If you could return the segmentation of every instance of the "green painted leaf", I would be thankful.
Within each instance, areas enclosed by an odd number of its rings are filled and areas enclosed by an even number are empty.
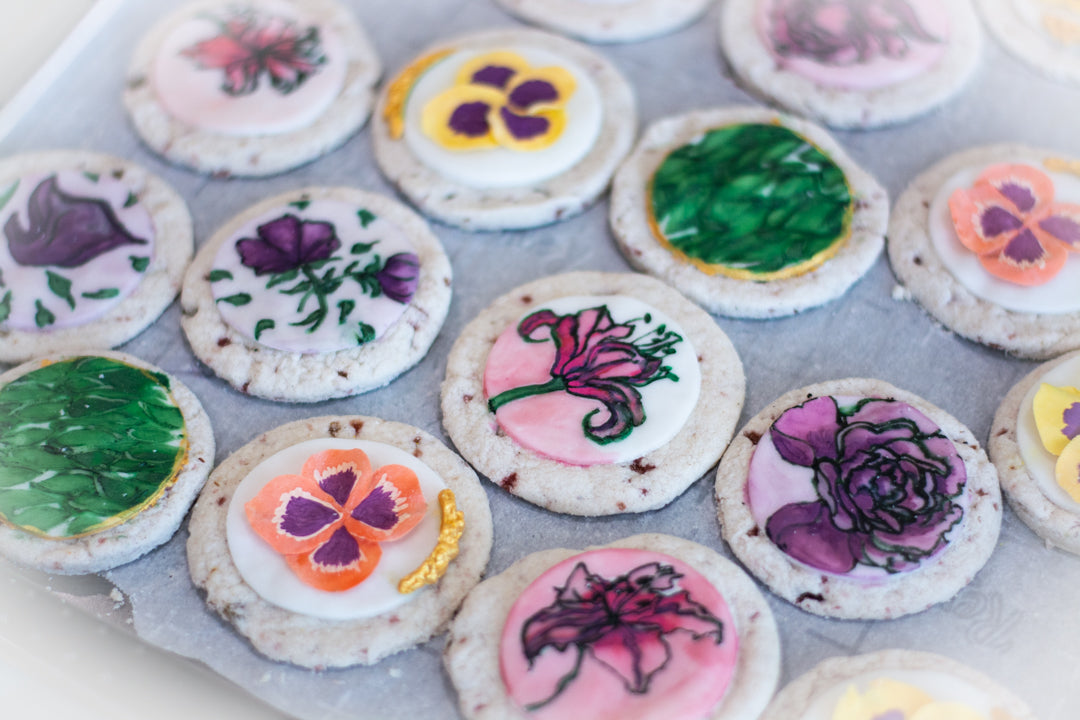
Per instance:
[[[218,302],[224,302],[237,307],[249,304],[252,300],[252,295],[245,293],[237,293],[235,294],[218,299]]]
[[[357,340],[358,344],[365,344],[374,340],[376,334],[374,328],[365,323],[361,322],[358,325]]]
[[[96,300],[110,299],[119,296],[120,292],[117,288],[104,288],[99,290],[91,292],[84,292],[80,295],[84,298]]]
[[[345,324],[350,314],[352,313],[356,306],[356,302],[350,299],[340,300],[338,304],[339,314],[338,324],[341,325]]]
[[[2,210],[15,194],[19,186],[19,182],[17,179],[10,188],[9,188],[0,195],[0,210]]]
[[[138,198],[134,192],[129,192],[128,196],[124,204],[123,203],[123,208],[129,208],[133,206],[138,203]]]
[[[208,274],[207,279],[211,283],[223,280],[231,280],[235,278],[229,270],[215,269]]]
[[[356,243],[351,246],[350,253],[354,255],[360,255],[365,254],[371,251],[377,243],[378,241],[368,243]]]
[[[377,216],[367,209],[360,209],[357,213],[358,218],[363,228],[365,228],[372,222],[377,219]]]
[[[275,328],[275,321],[271,319],[260,319],[256,324],[254,330],[254,339],[258,341],[262,333],[268,330],[271,330]]]
[[[303,211],[311,204],[311,200],[306,198],[288,203],[291,206]]]
[[[0,298],[0,323],[1,323],[7,320],[11,313],[11,307],[12,293],[9,289],[5,294],[1,300]]]
[[[71,292],[72,282],[68,279],[56,273],[47,270],[46,274],[48,286],[51,292],[67,302],[72,309],[75,309],[75,300]]]
[[[150,263],[150,257],[144,257],[130,256],[129,259],[133,269],[137,272],[145,272]]]
[[[35,317],[35,323],[39,328],[43,328],[55,323],[55,315],[44,306],[40,300],[35,300],[35,306],[36,310]]]
[[[300,275],[300,270],[297,268],[281,273],[274,274],[270,279],[266,286],[266,289],[270,289],[280,284],[286,283],[296,279]]]
[[[100,174],[91,172],[83,172],[83,176],[95,183],[100,180]]]

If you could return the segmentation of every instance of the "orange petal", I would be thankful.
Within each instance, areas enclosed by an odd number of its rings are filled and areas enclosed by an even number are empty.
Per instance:
[[[1007,207],[996,190],[986,185],[978,185],[968,190],[958,189],[949,197],[949,208],[955,230],[962,245],[976,254],[983,254],[997,251],[1005,244],[1015,231],[1023,226],[1023,218]],[[1001,226],[1001,231],[995,232],[997,226]]]
[[[360,449],[341,450],[331,449],[309,456],[303,467],[301,475],[314,481],[320,489],[335,501],[342,509],[352,507],[370,492],[374,484],[374,478],[369,457]]]
[[[377,543],[360,540],[354,537],[343,527],[339,527],[326,541],[313,551],[297,555],[285,556],[287,563],[301,581],[308,585],[324,591],[335,592],[347,590],[357,585],[371,575],[381,558],[381,550]]]
[[[986,270],[997,277],[1012,283],[1025,286],[1036,286],[1046,283],[1058,274],[1064,266],[1068,256],[1068,251],[1065,245],[1033,227],[1030,232],[1026,230],[1018,234],[1002,247],[1000,251],[980,256],[980,262]],[[1041,256],[1036,260],[1018,259],[1013,246],[1022,244],[1034,246],[1032,239],[1037,240],[1042,252]]]
[[[976,182],[976,186],[985,185],[993,188],[999,197],[1007,201],[1016,212],[1022,216],[1028,216],[1041,213],[1053,200],[1055,195],[1055,187],[1052,179],[1045,173],[1035,167],[1019,164],[998,164],[986,168]]]
[[[263,487],[255,497],[245,504],[245,513],[253,530],[280,554],[295,554],[311,551],[328,539],[336,527],[341,527],[343,512],[308,479],[294,475],[284,475],[276,478]]]
[[[369,494],[354,506],[349,506],[349,514],[345,520],[345,525],[355,536],[377,542],[398,539],[413,529],[422,519],[426,511],[427,504],[414,471],[402,465],[385,465],[374,471],[374,486]]]

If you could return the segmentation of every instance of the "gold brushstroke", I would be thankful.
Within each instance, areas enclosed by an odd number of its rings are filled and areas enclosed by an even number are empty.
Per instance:
[[[457,510],[453,490],[443,489],[438,496],[442,516],[438,542],[432,552],[419,567],[400,581],[398,585],[398,593],[407,594],[412,593],[427,584],[434,584],[446,573],[449,563],[457,557],[459,550],[459,540],[464,531],[465,523],[464,514]]]
[[[1076,160],[1070,160],[1059,157],[1049,157],[1043,160],[1043,165],[1047,171],[1061,173],[1066,173],[1080,176],[1080,161]]]
[[[398,140],[403,137],[405,125],[405,107],[411,90],[420,77],[425,72],[433,65],[453,53],[454,49],[445,49],[420,58],[405,68],[387,87],[387,97],[383,112],[384,119],[388,125],[389,134],[392,139]]]
[[[1063,45],[1073,45],[1080,44],[1080,23],[1058,16],[1048,14],[1043,17],[1043,25],[1048,34]]]

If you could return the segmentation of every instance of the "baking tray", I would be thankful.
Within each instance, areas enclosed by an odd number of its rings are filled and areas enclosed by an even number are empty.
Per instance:
[[[1080,716],[1080,621],[1073,598],[1080,583],[1080,559],[1045,546],[1007,509],[999,544],[986,567],[953,601],[899,620],[872,622],[835,621],[809,615],[766,593],[782,634],[784,684],[825,658],[895,647],[935,651],[960,660],[998,679],[1027,701],[1042,720],[1074,720]],[[813,382],[849,376],[877,377],[913,392],[953,413],[985,441],[996,406],[1012,384],[1035,366],[963,340],[937,326],[916,304],[896,299],[894,279],[884,255],[861,282],[839,301],[790,318],[765,321],[718,320],[742,356],[748,383],[742,423],[783,392]],[[630,271],[609,236],[606,199],[579,217],[532,231],[472,234],[435,224],[453,264],[455,296],[446,324],[425,360],[386,388],[353,398],[309,405],[276,404],[240,395],[195,361],[180,330],[176,303],[147,331],[121,348],[176,375],[200,397],[214,425],[219,461],[258,434],[288,421],[337,412],[373,415],[417,425],[449,442],[440,426],[438,395],[448,350],[465,324],[495,298],[524,281],[571,270]],[[370,667],[315,672],[265,660],[205,606],[189,580],[185,559],[186,527],[173,540],[142,559],[103,575],[123,595],[122,612],[103,589],[72,599],[87,611],[153,644],[205,664],[276,708],[302,719],[456,717],[456,697],[441,666],[442,637]],[[0,154],[67,147],[112,153],[144,165],[174,185],[191,207],[198,245],[231,215],[264,197],[309,184],[348,185],[393,194],[374,166],[367,129],[330,155],[290,173],[260,180],[213,179],[170,166],[142,147],[128,124],[120,103],[128,57],[139,37],[180,0],[119,0],[118,8],[62,75],[52,78],[0,142]],[[836,133],[841,143],[896,196],[918,172],[952,151],[991,142],[1026,141],[1080,156],[1073,118],[1080,114],[1080,89],[1051,82],[1010,56],[987,36],[981,68],[965,90],[945,107],[915,122],[880,131]],[[641,532],[665,532],[700,542],[730,556],[720,537],[710,473],[663,510],[638,515],[588,519],[555,515],[522,502],[486,482],[495,524],[495,544],[487,573],[498,573],[527,552],[552,547],[581,547]],[[718,52],[716,6],[702,20],[675,34],[634,44],[598,47],[626,75],[636,89],[642,123],[695,109],[760,102],[735,86]],[[474,30],[520,24],[486,0],[344,0],[370,32],[389,75],[433,41]]]

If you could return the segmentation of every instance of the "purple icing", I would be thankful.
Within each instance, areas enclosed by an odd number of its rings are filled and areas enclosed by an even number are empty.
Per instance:
[[[544,135],[550,127],[550,121],[546,118],[538,116],[525,116],[516,114],[504,107],[499,110],[504,124],[512,136],[518,140],[527,140]]]
[[[1072,246],[1076,247],[1080,246],[1080,223],[1068,217],[1059,215],[1052,215],[1040,221],[1039,228],[1058,239]]]
[[[1018,233],[1007,243],[1002,252],[1003,257],[1019,265],[1026,264],[1035,264],[1045,256],[1045,251],[1035,235],[1030,229],[1025,229]]]
[[[312,554],[312,559],[315,564],[331,567],[346,567],[357,562],[362,555],[357,541],[344,527],[340,527],[333,533],[329,539]]]
[[[470,137],[480,137],[486,135],[490,128],[487,117],[491,107],[488,103],[478,101],[465,103],[455,108],[448,122],[449,126],[454,132]]]
[[[340,513],[324,504],[307,497],[298,496],[290,498],[287,503],[284,515],[281,520],[280,525],[281,530],[295,537],[303,538],[312,536],[339,519]]]
[[[376,275],[377,282],[385,295],[396,302],[403,304],[410,302],[417,289],[419,281],[419,257],[413,253],[398,253],[388,258],[383,268]]]
[[[510,79],[516,72],[514,69],[504,66],[488,65],[475,72],[472,76],[470,82],[476,84],[490,85],[501,90],[505,88]]]
[[[984,211],[980,219],[983,235],[987,237],[994,237],[1003,233],[1018,230],[1023,226],[1023,221],[1015,216],[1007,210],[999,206],[991,206]]]
[[[391,494],[386,487],[380,485],[374,489],[355,509],[352,513],[353,518],[369,526],[382,530],[390,530],[396,525],[399,519],[395,509],[395,501]]]
[[[1062,419],[1065,425],[1061,432],[1067,437],[1071,439],[1080,434],[1080,401],[1072,404],[1064,411]]]
[[[885,713],[875,716],[872,720],[904,720],[904,713],[898,709],[893,709],[885,712]]]
[[[333,473],[325,477],[318,483],[321,489],[329,495],[341,506],[345,505],[354,486],[356,481],[356,474],[350,467],[337,472]]]
[[[306,264],[327,259],[340,247],[340,242],[336,236],[334,226],[327,222],[303,221],[290,213],[257,227],[258,238],[245,238],[237,241],[236,246],[243,265],[255,271],[256,275],[285,272],[299,268]]]
[[[510,103],[521,109],[527,109],[535,104],[556,102],[560,99],[557,89],[549,82],[542,80],[529,80],[519,85],[509,94]]]
[[[1028,212],[1036,205],[1037,199],[1030,187],[1011,182],[1007,182],[996,188],[999,192],[1007,198],[1022,212]]]

